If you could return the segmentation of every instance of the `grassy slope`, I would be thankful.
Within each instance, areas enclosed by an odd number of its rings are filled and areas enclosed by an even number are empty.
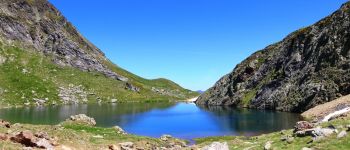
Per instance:
[[[263,149],[266,142],[269,141],[273,141],[272,145],[272,149],[299,150],[303,148],[303,147],[307,147],[317,149],[327,150],[346,149],[350,149],[350,135],[347,135],[346,137],[339,139],[336,138],[337,134],[333,134],[333,135],[317,142],[308,142],[312,141],[311,137],[302,137],[304,138],[295,137],[294,141],[290,145],[285,141],[280,141],[282,136],[281,132],[276,132],[274,133],[266,134],[258,136],[252,137],[241,137],[235,136],[217,137],[199,138],[194,140],[200,145],[198,146],[202,146],[210,144],[212,142],[217,141],[224,142],[228,142],[230,149],[242,149],[249,148],[252,150],[258,150]],[[333,121],[326,123],[322,124],[323,128],[330,125],[334,125],[339,131],[346,130],[346,125],[350,125],[350,117],[348,117],[337,119]],[[287,130],[283,132],[287,135],[292,135],[292,130]]]
[[[47,132],[49,136],[55,138],[60,145],[55,148],[60,149],[64,146],[74,149],[92,149],[90,150],[99,149],[107,149],[109,145],[125,142],[132,142],[138,147],[147,147],[155,146],[160,147],[167,146],[168,143],[158,139],[140,136],[132,135],[125,135],[119,134],[112,128],[106,128],[94,127],[82,124],[69,122],[64,122],[59,125],[55,126],[39,125],[33,125],[25,124],[11,127],[11,133],[14,133],[26,130],[30,130],[34,133],[38,132],[43,131]],[[0,141],[0,149],[20,149],[23,147],[21,144],[13,143],[9,141]],[[0,133],[7,133],[8,129],[0,127]],[[171,139],[175,143],[179,143],[184,141],[176,139]],[[104,138],[99,138],[95,136],[101,136]]]
[[[110,101],[110,99],[117,99],[121,102],[132,101],[150,101],[183,99],[193,97],[197,95],[197,93],[184,89],[172,82],[164,79],[156,80],[147,80],[132,74],[116,66],[109,62],[106,62],[114,71],[130,79],[131,83],[142,88],[139,93],[130,91],[125,89],[125,83],[123,82],[108,78],[99,73],[93,72],[85,72],[69,67],[59,67],[51,62],[50,57],[44,56],[38,52],[27,50],[25,51],[17,47],[1,45],[0,52],[0,56],[7,60],[2,64],[0,64],[0,105],[20,105],[27,102],[34,103],[33,98],[43,99],[48,98],[50,103],[59,103],[58,90],[59,87],[68,87],[70,83],[76,86],[81,85],[84,87],[84,91],[91,93],[88,97],[90,102],[96,102],[97,97],[101,98],[102,101]],[[179,96],[168,96],[155,93],[150,90],[152,87],[163,88],[176,91],[179,91]]]

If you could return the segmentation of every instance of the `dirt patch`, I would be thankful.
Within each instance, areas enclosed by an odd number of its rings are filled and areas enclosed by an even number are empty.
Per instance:
[[[308,120],[320,120],[324,118],[327,115],[333,112],[338,111],[347,107],[350,107],[350,95],[346,95],[348,96],[344,96],[330,102],[321,105],[315,106],[317,107],[312,108],[305,112],[301,114],[303,118],[307,119]]]

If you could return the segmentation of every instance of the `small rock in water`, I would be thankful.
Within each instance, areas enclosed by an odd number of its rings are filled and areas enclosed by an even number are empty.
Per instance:
[[[343,130],[343,131],[340,132],[337,136],[337,138],[342,138],[346,136],[347,134],[347,132]]]
[[[264,147],[264,150],[270,150],[272,146],[272,141],[268,141],[268,143],[267,141]]]
[[[221,143],[219,142],[213,142],[213,143],[209,145],[202,148],[201,150],[229,150],[229,148],[226,142]]]

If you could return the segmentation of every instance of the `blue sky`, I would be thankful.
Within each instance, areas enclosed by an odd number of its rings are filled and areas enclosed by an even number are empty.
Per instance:
[[[150,79],[163,77],[172,80],[184,87],[193,90],[204,90],[212,86],[219,78],[228,73],[241,61],[254,52],[280,40],[293,31],[312,24],[335,11],[347,0],[100,0],[96,1],[84,0],[49,0],[77,27],[80,32],[105,53],[108,58],[121,67],[143,77]]]

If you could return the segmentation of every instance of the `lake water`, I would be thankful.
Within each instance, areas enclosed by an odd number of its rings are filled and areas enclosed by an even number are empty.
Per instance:
[[[48,124],[57,124],[72,115],[84,113],[96,119],[97,126],[106,127],[111,127],[116,125],[120,126],[129,133],[153,137],[159,137],[164,134],[169,134],[175,137],[190,140],[194,138],[210,136],[237,135],[256,135],[285,129],[292,128],[300,118],[299,114],[259,110],[237,109],[237,108],[213,106],[209,107],[197,106],[195,104],[179,103],[128,103],[126,104],[90,104],[68,105],[58,106],[38,107],[16,108],[0,109],[0,118],[7,120],[13,123]]]

